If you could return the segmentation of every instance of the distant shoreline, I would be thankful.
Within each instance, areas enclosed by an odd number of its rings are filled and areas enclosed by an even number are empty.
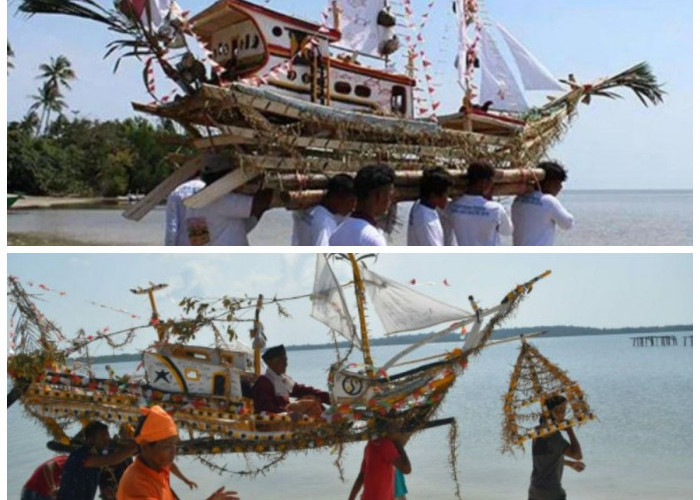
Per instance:
[[[491,340],[496,340],[514,336],[542,331],[546,331],[546,337],[566,337],[604,335],[639,335],[662,333],[693,332],[693,325],[670,325],[668,326],[642,327],[628,327],[609,329],[601,328],[566,326],[545,326],[514,328],[503,329],[494,333]],[[379,338],[372,338],[372,346],[397,345],[404,345],[413,343],[429,334],[413,334]],[[90,358],[93,363],[111,363],[141,360],[141,354],[137,353],[126,354],[99,356],[95,356]],[[333,348],[336,344],[330,343],[318,344],[285,345],[288,351],[320,350]],[[443,338],[435,343],[460,342],[460,335],[455,333]],[[342,348],[350,347],[348,342],[341,342],[337,345]]]

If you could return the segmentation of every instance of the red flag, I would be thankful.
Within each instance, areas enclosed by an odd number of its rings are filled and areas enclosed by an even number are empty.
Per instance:
[[[449,281],[445,278],[443,281],[443,284],[446,286],[452,286],[447,282]]]
[[[411,279],[410,282],[411,285],[415,285],[416,283],[416,279],[414,278],[415,279]]]

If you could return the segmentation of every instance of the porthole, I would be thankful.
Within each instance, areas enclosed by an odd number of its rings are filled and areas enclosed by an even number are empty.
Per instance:
[[[292,81],[296,80],[297,76],[297,72],[295,70],[291,69],[287,72],[287,76],[288,80]]]
[[[346,95],[351,93],[352,89],[351,85],[347,82],[341,81],[339,81],[335,83],[334,88],[337,93]]]
[[[277,26],[274,26],[272,30],[272,34],[277,37],[278,37],[282,36],[283,32],[283,30],[281,27]]]
[[[362,98],[369,98],[371,95],[371,89],[368,87],[364,85],[357,85],[355,88],[355,95]]]
[[[310,73],[304,73],[302,76],[302,82],[306,84],[308,84],[311,82],[311,78],[309,74]]]

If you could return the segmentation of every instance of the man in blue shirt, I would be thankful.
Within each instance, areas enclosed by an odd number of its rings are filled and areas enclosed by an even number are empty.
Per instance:
[[[85,444],[71,453],[63,468],[60,485],[57,496],[57,500],[94,500],[99,483],[101,467],[115,465],[134,455],[137,451],[137,446],[135,442],[128,445],[109,454],[102,454],[103,450],[107,449],[110,439],[108,426],[100,422],[94,421],[86,426],[84,430]]]

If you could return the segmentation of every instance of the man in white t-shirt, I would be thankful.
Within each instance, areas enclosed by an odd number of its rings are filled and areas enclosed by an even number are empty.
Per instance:
[[[195,194],[206,185],[197,175],[197,178],[192,179],[180,185],[168,196],[166,206],[165,239],[165,245],[170,246],[185,246],[190,245],[187,231],[184,200]]]
[[[339,174],[329,179],[325,198],[317,205],[309,209],[297,211],[293,215],[294,221],[292,239],[292,245],[299,246],[327,246],[331,235],[342,221],[354,210],[356,203],[352,177],[346,174]]]
[[[466,178],[468,186],[465,194],[453,201],[448,207],[449,218],[453,233],[458,245],[463,246],[500,246],[500,236],[510,235],[512,231],[512,225],[507,212],[500,203],[490,200],[493,191],[495,170],[493,166],[483,162],[474,162],[469,165]]]
[[[223,196],[203,207],[194,209],[186,208],[186,220],[188,236],[190,244],[196,246],[249,246],[247,234],[253,229],[264,212],[270,205],[273,190],[264,190],[253,196],[231,192]],[[211,184],[228,173],[231,169],[229,163],[218,158],[212,158],[203,171],[202,178],[206,185]]]
[[[393,201],[393,196],[395,176],[394,170],[384,164],[365,166],[357,172],[354,182],[354,191],[357,197],[357,203],[355,211],[339,225],[330,238],[329,244],[333,246],[387,246],[385,235],[377,228],[377,218],[387,213]]]
[[[444,210],[447,205],[449,188],[455,183],[444,168],[437,167],[423,171],[420,187],[420,199],[413,204],[409,214],[407,245],[412,246],[441,246],[445,244],[444,230],[438,210]]]
[[[549,161],[540,163],[537,168],[545,170],[545,177],[540,185],[540,189],[526,195],[517,196],[514,200],[511,208],[511,212],[514,225],[513,244],[519,246],[550,246],[554,244],[555,232],[557,226],[565,230],[573,228],[574,218],[566,209],[556,197],[561,190],[564,182],[567,178],[566,170],[558,162]]]

